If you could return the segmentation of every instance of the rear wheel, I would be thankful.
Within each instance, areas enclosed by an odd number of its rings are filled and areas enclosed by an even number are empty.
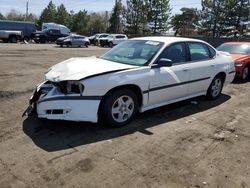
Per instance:
[[[89,43],[87,41],[85,44],[86,49],[87,48],[89,47]]]
[[[113,43],[111,42],[109,42],[109,47],[112,48],[113,47]]]
[[[66,45],[67,47],[71,47],[72,45],[69,41]]]
[[[242,81],[245,82],[248,80],[249,76],[249,67],[245,66],[247,67],[244,67],[242,77]]]
[[[40,39],[40,43],[44,43],[42,44],[46,43],[46,38],[45,37],[41,37]]]
[[[9,42],[12,43],[17,43],[17,37],[15,36],[10,36],[9,38]]]
[[[133,119],[136,114],[138,110],[138,101],[137,97],[133,91],[126,89],[121,89],[123,90],[119,90],[115,91],[109,95],[107,97],[104,102],[102,106],[102,111],[101,118],[104,123],[115,127],[120,127],[126,125]]]
[[[212,82],[207,92],[207,97],[208,99],[213,100],[217,99],[221,94],[223,88],[224,80],[222,76],[219,75],[215,77]]]

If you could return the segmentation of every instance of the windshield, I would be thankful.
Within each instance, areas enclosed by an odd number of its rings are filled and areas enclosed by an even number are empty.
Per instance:
[[[250,54],[250,45],[244,44],[223,44],[217,48],[217,50],[222,51],[229,52],[227,53],[234,54],[243,54],[247,55]]]
[[[164,43],[160,42],[143,40],[129,40],[124,42],[123,42],[113,48],[100,57],[102,59],[113,61],[119,63],[133,65],[140,66],[147,65],[149,62],[155,55]]]

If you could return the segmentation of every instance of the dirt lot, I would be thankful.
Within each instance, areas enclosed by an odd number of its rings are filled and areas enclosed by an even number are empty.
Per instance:
[[[42,187],[73,187],[77,188],[84,187],[162,187],[170,188],[181,187],[242,188],[250,187],[250,82],[244,84],[234,83],[224,89],[223,94],[219,100],[212,102],[207,101],[202,97],[157,109],[138,115],[135,121],[126,127],[118,129],[113,129],[94,124],[57,121],[39,120],[35,118],[21,118],[22,113],[26,106],[33,87],[44,79],[44,74],[50,66],[65,59],[75,56],[83,56],[98,55],[107,50],[95,47],[63,49],[50,45],[40,45],[0,44],[0,183],[0,188],[11,187],[25,188]]]

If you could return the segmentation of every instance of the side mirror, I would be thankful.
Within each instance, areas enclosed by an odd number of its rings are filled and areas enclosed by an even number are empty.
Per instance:
[[[162,58],[158,60],[157,64],[153,64],[152,67],[153,68],[167,67],[171,67],[173,63],[172,60],[164,58]]]

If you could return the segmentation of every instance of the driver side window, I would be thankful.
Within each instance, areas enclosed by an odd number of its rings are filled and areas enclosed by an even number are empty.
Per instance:
[[[165,49],[164,50],[159,57],[159,58],[163,58],[172,60],[173,64],[176,64],[183,63],[187,61],[186,54],[186,50],[185,43],[178,43],[174,44],[170,46]]]

